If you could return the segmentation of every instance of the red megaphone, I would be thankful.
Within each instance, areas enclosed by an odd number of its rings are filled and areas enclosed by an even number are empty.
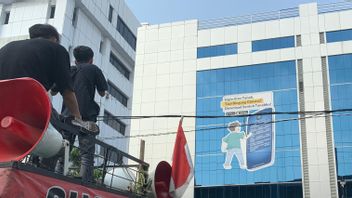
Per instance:
[[[165,161],[160,161],[162,162],[159,162],[155,170],[154,176],[152,176],[152,189],[155,197],[160,198],[172,198],[169,193],[170,182],[171,178],[171,172],[172,168],[169,163]]]
[[[34,79],[28,78],[17,78],[19,79],[3,80],[0,81],[0,163],[3,162],[18,161],[22,159],[36,148],[41,141],[49,125],[51,110],[51,105],[46,91],[42,85]]]

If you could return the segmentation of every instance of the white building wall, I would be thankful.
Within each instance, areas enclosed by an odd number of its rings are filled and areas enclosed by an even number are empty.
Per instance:
[[[138,34],[135,80],[133,96],[134,95],[132,113],[134,115],[157,115],[174,114],[195,115],[196,87],[196,61],[197,39],[197,21],[190,21],[173,23],[151,26],[144,26],[139,29]],[[157,163],[164,160],[171,162],[172,153],[175,139],[175,134],[171,135],[152,137],[142,137],[146,142],[145,161],[151,165],[149,171],[155,170]],[[131,135],[142,135],[157,133],[172,132],[176,132],[178,124],[179,118],[163,118],[161,119],[144,119],[132,120],[131,127]],[[134,156],[139,156],[140,138],[132,138],[130,141],[130,154]],[[185,131],[194,129],[195,125],[195,119],[185,118],[183,122],[183,127]],[[194,160],[194,133],[186,133],[187,140],[191,142],[190,148]],[[185,197],[193,197],[193,191],[190,187]]]
[[[318,14],[316,2],[311,4],[304,4],[299,7],[299,17],[290,18],[217,28],[197,30],[197,21],[186,21],[156,25],[146,25],[139,28],[137,48],[133,106],[131,115],[164,115],[169,114],[196,115],[196,71],[240,66],[282,61],[303,59],[304,90],[306,111],[316,111],[324,109],[323,85],[321,57],[352,52],[352,41],[323,44],[320,44],[319,36],[320,32],[352,28],[352,10],[341,11],[332,13]],[[308,167],[309,183],[308,194],[312,197],[330,197],[338,192],[331,192],[331,179],[336,179],[336,173],[329,174],[329,164],[326,131],[324,118],[307,119],[306,131],[307,135]],[[153,136],[131,139],[130,155],[139,156],[139,142],[141,138],[146,140],[145,161],[151,164],[150,171],[154,171],[157,164],[164,160],[171,163],[171,159],[175,140],[175,134],[160,136]],[[169,132],[176,132],[179,118],[161,118],[151,119],[132,120],[131,127],[131,135],[144,135]],[[250,43],[254,40],[288,36],[301,35],[302,41],[302,47],[253,52]],[[197,47],[202,47],[221,44],[238,43],[238,54],[197,59]],[[195,153],[195,132],[186,133],[193,161]],[[183,126],[185,131],[195,130],[195,119],[185,117]],[[193,197],[193,182],[188,188],[185,197]]]
[[[102,69],[104,74],[107,79],[116,85],[129,99],[127,107],[123,106],[118,100],[111,96],[108,98],[102,98],[96,94],[95,99],[97,103],[101,106],[101,115],[104,115],[104,109],[115,115],[130,115],[131,111],[134,68],[135,52],[124,39],[116,29],[118,15],[122,17],[124,21],[133,33],[136,35],[139,22],[127,6],[123,0],[106,0],[102,1],[88,0],[80,0],[76,1],[66,0],[58,0],[54,1],[42,0],[30,0],[25,2],[20,1],[5,5],[0,3],[0,47],[11,41],[28,38],[28,28],[34,24],[39,23],[48,23],[56,27],[61,36],[61,44],[69,51],[72,64],[74,64],[73,47],[80,45],[86,45],[92,48],[94,52],[94,63]],[[116,137],[122,137],[122,135],[102,122],[98,122],[101,129],[100,139],[107,142],[124,151],[128,152],[128,139],[116,139]],[[131,72],[129,81],[109,62],[110,54],[111,50]],[[53,103],[54,107],[60,111],[62,101],[61,97],[54,97]],[[56,5],[55,16],[53,19],[49,19],[50,5]],[[110,5],[114,7],[113,21],[110,23],[108,20],[109,7]],[[10,11],[10,17],[8,25],[3,24],[5,11]],[[126,130],[125,134],[129,136],[130,120],[122,120],[126,125]],[[77,9],[76,23],[72,23],[74,10]],[[98,49],[103,41],[102,50]]]

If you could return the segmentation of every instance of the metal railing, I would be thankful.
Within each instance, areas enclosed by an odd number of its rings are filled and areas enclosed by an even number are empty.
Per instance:
[[[332,3],[322,4],[318,4],[318,14],[321,14],[326,13],[339,11],[350,10],[352,9],[352,2],[344,1],[345,2]]]
[[[273,11],[254,14],[241,16],[223,18],[217,19],[199,20],[198,25],[198,30],[216,28],[230,26],[235,26],[245,24],[249,24],[253,23],[266,21],[283,19],[287,18],[298,17],[299,15],[299,7],[295,7],[293,8],[284,9],[277,11]],[[322,4],[318,4],[318,14],[348,10],[352,10],[352,1],[343,1],[345,2],[332,3]]]
[[[294,7],[294,8],[283,9],[278,11],[265,12],[256,14],[224,18],[218,19],[200,20],[198,23],[198,28],[199,30],[204,29],[219,28],[220,27],[233,26],[253,23],[280,19],[296,17],[299,16],[299,11],[298,7]]]
[[[106,143],[91,137],[86,136],[99,152],[92,153],[94,156],[94,179],[93,183],[84,181],[79,177],[81,160],[79,153],[82,151],[89,152],[89,151],[71,144],[73,148],[70,155],[70,164],[68,173],[65,177],[75,180],[80,180],[80,183],[95,186],[104,189],[104,188],[113,190],[118,192],[127,193],[135,196],[132,197],[145,197],[149,188],[147,181],[149,164],[118,149]],[[60,131],[64,131],[66,133],[70,133],[79,136],[85,131],[81,128],[65,123],[63,123],[56,119],[52,119],[51,122],[56,129]],[[48,160],[52,161],[48,164],[53,164],[49,167],[42,167],[40,163],[34,163],[30,155],[26,159],[22,160],[22,164],[39,168],[41,168],[46,171],[57,172],[54,168],[58,158],[64,156],[58,154]],[[54,173],[60,175],[60,173]]]

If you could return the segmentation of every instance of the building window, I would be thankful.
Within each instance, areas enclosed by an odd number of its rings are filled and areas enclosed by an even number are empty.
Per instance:
[[[73,13],[72,21],[72,25],[75,27],[77,23],[77,16],[78,8],[74,8]]]
[[[108,18],[109,22],[112,22],[113,14],[113,12],[114,8],[110,5],[109,9],[109,13]]]
[[[320,32],[319,35],[320,44],[324,44],[325,42],[325,36],[324,32]]]
[[[202,58],[220,56],[229,55],[233,54],[237,54],[237,45],[236,43],[232,43],[232,44],[219,45],[213,46],[203,47],[199,47],[197,50],[197,58]]]
[[[102,53],[103,51],[104,41],[100,41],[99,48],[99,52]]]
[[[260,51],[271,50],[285,48],[290,48],[295,46],[294,36],[287,36],[289,37],[285,37],[266,39],[262,40],[252,41],[252,50],[253,52]]]
[[[117,27],[116,28],[121,35],[134,50],[136,49],[136,38],[135,36],[125,23],[120,16],[118,16],[117,25]]]
[[[352,40],[352,29],[347,29],[349,30],[342,30],[336,31],[326,32],[326,39],[327,43],[336,42],[338,42]]]
[[[301,35],[296,35],[296,46],[298,47],[302,46],[301,37]]]
[[[326,71],[329,78],[329,89],[331,105],[331,110],[346,109],[350,109],[352,105],[352,80],[351,76],[352,68],[352,54],[340,54],[342,55],[337,55],[325,57],[322,57],[322,67],[327,69],[329,71]],[[352,169],[348,168],[351,166],[351,159],[350,159],[352,151],[351,145],[352,141],[352,136],[350,135],[352,130],[352,117],[347,114],[340,112],[342,113],[335,113],[331,120],[333,121],[332,126],[334,138],[335,152],[336,156],[337,176],[340,178],[345,179],[349,178],[352,174]]]
[[[117,131],[123,135],[125,135],[125,133],[126,125],[123,123],[118,119],[110,113],[108,111],[104,111],[104,117],[103,122]]]
[[[5,12],[5,15],[4,24],[8,24],[9,23],[10,13],[11,12]]]
[[[107,154],[108,158],[108,161],[111,162],[118,164],[122,164],[123,162],[123,154],[122,156],[121,152],[118,152],[110,149],[108,155]],[[103,147],[100,147],[99,155],[100,154],[102,156],[106,156],[106,153],[107,149]]]
[[[50,13],[49,18],[51,19],[55,17],[55,11],[56,7],[57,6],[53,5],[51,6],[50,7]]]
[[[116,56],[117,55],[114,55],[111,51],[110,56],[110,63],[124,76],[128,79],[129,79],[130,73],[130,72]]]
[[[127,107],[128,99],[129,98],[112,83],[113,82],[108,81],[108,91],[111,95],[112,96],[117,99],[120,103],[126,107]]]

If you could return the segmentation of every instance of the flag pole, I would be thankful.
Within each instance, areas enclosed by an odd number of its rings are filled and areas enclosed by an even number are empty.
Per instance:
[[[180,124],[182,124],[184,116],[182,115],[181,114]]]

